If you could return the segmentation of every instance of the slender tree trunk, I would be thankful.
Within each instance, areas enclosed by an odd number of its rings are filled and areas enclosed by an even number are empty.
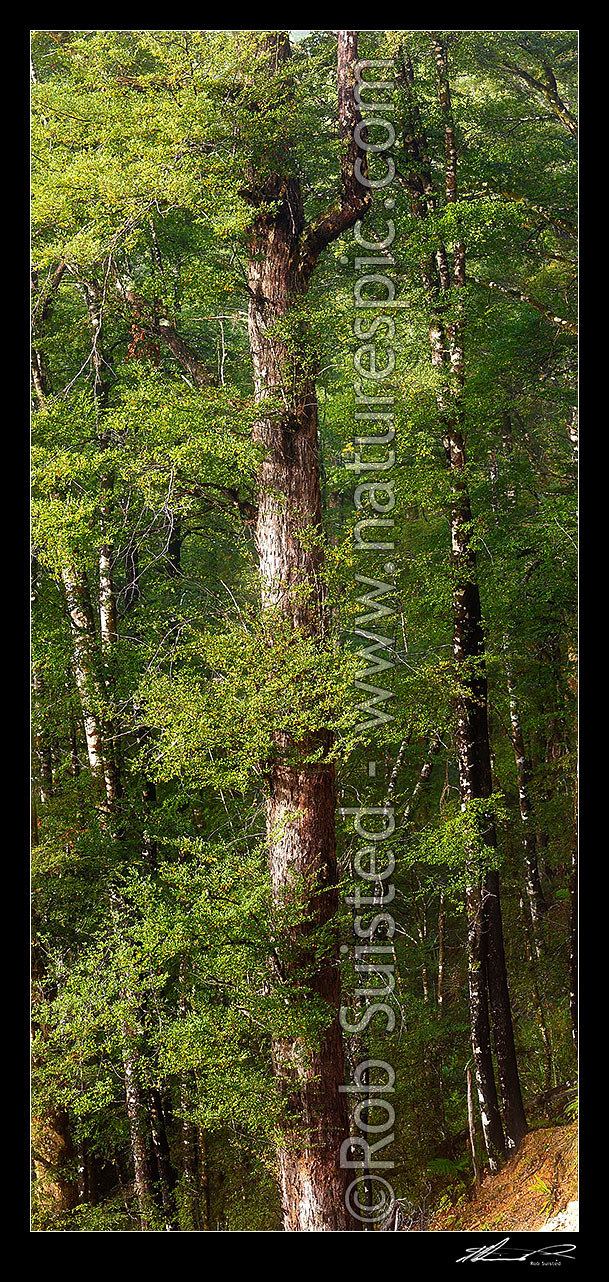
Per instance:
[[[471,1070],[468,1066],[467,1071],[467,1096],[468,1118],[468,1126],[470,1146],[476,1191],[480,1190],[481,1180],[480,1171],[476,1148],[476,1137],[473,1086]]]
[[[545,1003],[541,993],[539,981],[539,966],[535,948],[534,937],[529,905],[521,896],[520,904],[524,927],[527,955],[531,973],[531,994],[544,1050],[545,1064],[545,1071],[544,1090],[548,1091],[552,1087],[555,1077],[554,1061],[551,1036],[548,1017]]]
[[[132,1043],[126,1027],[123,1031],[125,1089],[131,1151],[134,1167],[136,1193],[139,1211],[140,1227],[142,1232],[150,1231],[152,1226],[153,1206],[151,1187],[151,1177],[148,1156],[148,1132],[146,1112],[138,1071],[139,1054]]]
[[[488,1002],[486,957],[487,941],[484,925],[483,901],[480,881],[476,880],[467,887],[466,897],[468,978],[471,1037],[475,1080],[480,1110],[483,1134],[491,1171],[496,1171],[505,1155],[506,1150],[505,1139],[498,1101],[491,1049],[491,1034]]]
[[[190,1092],[186,1075],[182,1074],[180,1080],[180,1110],[182,1115],[180,1125],[180,1134],[186,1226],[191,1231],[202,1231],[208,1227],[202,1212],[202,1191],[199,1186],[197,1152],[197,1128],[188,1115],[190,1104]]]
[[[99,673],[99,658],[94,616],[86,571],[65,564],[61,572],[73,642],[73,671],[79,695],[89,763],[92,777],[102,795],[99,804],[104,812],[112,802],[114,796],[112,783],[113,771],[105,761],[102,726],[98,710],[105,703],[105,693]]]
[[[534,947],[537,957],[541,960],[543,950],[542,935],[542,920],[547,911],[547,905],[541,884],[537,854],[534,822],[530,800],[530,766],[526,756],[525,747],[511,661],[506,639],[504,646],[504,663],[506,674],[509,701],[512,742],[516,764],[520,812],[523,834],[524,860],[524,879],[533,930]]]
[[[45,709],[45,684],[42,674],[38,665],[33,665],[32,680],[33,701],[36,709],[38,723],[35,733],[35,740],[36,756],[38,764],[38,785],[39,799],[42,806],[53,794],[53,771],[50,747],[44,725]]]
[[[163,1214],[165,1231],[175,1230],[175,1209],[173,1197],[176,1181],[175,1172],[173,1168],[167,1135],[165,1112],[161,1093],[155,1086],[149,1089],[149,1110],[153,1151],[157,1177],[158,1199]]]
[[[444,890],[440,889],[439,897],[438,920],[438,962],[437,995],[438,1019],[442,1018],[444,1006],[444,977],[445,955],[445,921]]]
[[[206,1135],[202,1127],[197,1127],[198,1147],[198,1156],[200,1176],[201,1202],[201,1212],[203,1220],[202,1228],[205,1230],[210,1230],[210,1190],[208,1168]]]
[[[516,1054],[504,948],[504,938],[502,924],[498,872],[492,869],[486,872],[485,883],[484,911],[487,922],[488,940],[487,969],[493,1031],[499,1081],[503,1107],[506,1146],[508,1150],[517,1150],[528,1130],[522,1096]]]
[[[542,934],[542,919],[547,911],[547,904],[542,889],[537,856],[537,846],[530,794],[531,767],[527,757],[511,653],[511,638],[507,629],[502,638],[502,646],[509,704],[511,736],[516,766],[520,814],[522,826],[524,854],[524,877],[532,928],[534,949],[537,957],[540,961],[543,951]],[[504,460],[508,463],[512,453],[511,414],[507,410],[502,417],[502,443]],[[492,456],[490,472],[496,524],[500,522],[498,494],[498,470],[497,457]],[[507,479],[506,500],[509,512],[514,502],[514,490]]]
[[[577,811],[577,796],[576,794],[575,813],[575,826],[572,853],[570,880],[570,933],[569,1000],[572,1028],[572,1032],[576,1053],[578,1049],[578,834]]]
[[[73,669],[81,707],[89,764],[93,782],[97,787],[101,822],[104,829],[109,832],[121,794],[120,768],[115,753],[116,743],[112,710],[108,710],[113,681],[111,668],[112,652],[117,636],[117,612],[111,573],[111,549],[104,541],[99,555],[101,640],[98,641],[88,579],[85,570],[73,564],[64,564],[61,573],[73,643]],[[135,1183],[142,1231],[147,1231],[151,1223],[152,1200],[145,1120],[146,1113],[138,1073],[139,1052],[126,1022],[123,1029],[123,1055],[126,1103],[135,1173]],[[95,398],[103,405],[107,399],[107,384],[101,342],[102,311],[98,286],[86,282],[82,285],[91,321]],[[118,934],[121,911],[119,898],[110,891],[110,906],[115,930]],[[45,382],[34,383],[41,408],[49,391],[48,378],[45,371]],[[62,271],[55,274],[56,284],[61,279]]]
[[[432,360],[445,374],[438,401],[451,484],[451,544],[453,571],[453,649],[461,693],[456,700],[456,740],[462,806],[492,796],[484,642],[475,553],[471,543],[471,515],[462,414],[462,393],[465,379],[463,325],[459,295],[465,284],[465,246],[457,232],[453,249],[452,277],[453,319],[445,323],[437,312],[432,318],[430,333]],[[488,1059],[475,1027],[485,1020],[482,992],[486,973],[504,1114],[506,1147],[517,1147],[527,1131],[516,1060],[505,962],[498,876],[494,869],[486,873],[481,895],[473,876],[467,896],[468,932],[471,952],[469,960],[473,1050],[478,1089],[490,1089],[483,1108],[488,1121],[495,1111]],[[457,201],[456,147],[446,48],[442,40],[431,37],[438,75],[438,96],[444,124],[445,146],[445,193],[447,204]],[[486,846],[496,846],[495,826],[489,818],[480,820]],[[497,1151],[499,1137],[496,1133],[492,1144]],[[486,1069],[482,1063],[482,1055],[488,1060]]]

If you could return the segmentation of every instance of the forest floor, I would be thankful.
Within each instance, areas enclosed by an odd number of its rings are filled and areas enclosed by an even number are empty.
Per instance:
[[[479,1194],[471,1200],[437,1210],[432,1214],[427,1231],[540,1231],[548,1220],[565,1210],[568,1203],[578,1199],[577,1184],[577,1121],[567,1125],[558,1125],[532,1130],[526,1137],[519,1151],[497,1175],[484,1177]]]

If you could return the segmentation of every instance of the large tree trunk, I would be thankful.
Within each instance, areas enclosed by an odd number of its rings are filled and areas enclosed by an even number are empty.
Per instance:
[[[35,1176],[35,1195],[39,1210],[54,1215],[61,1215],[75,1208],[78,1203],[78,1185],[75,1176],[76,1157],[67,1113],[62,1107],[46,1107],[44,1112],[32,1116],[31,1129],[32,1157]]]
[[[352,103],[356,32],[340,32],[338,59],[340,125],[344,137],[351,135],[351,154],[343,165],[343,197],[341,205],[312,228],[306,228],[299,180],[272,172],[260,185],[252,173],[249,197],[254,206],[276,201],[275,211],[259,210],[250,235],[249,276],[249,333],[257,399],[274,396],[286,411],[258,421],[253,436],[266,449],[260,472],[256,535],[263,613],[268,619],[269,646],[274,644],[274,626],[315,640],[323,635],[324,615],[322,582],[323,552],[317,537],[321,531],[321,497],[317,407],[313,369],[306,356],[290,349],[280,327],[304,293],[319,254],[328,242],[356,221],[368,204],[368,195],[354,183],[352,128],[357,119]],[[286,1102],[287,1120],[278,1154],[285,1231],[346,1231],[360,1228],[344,1206],[349,1174],[340,1167],[340,1147],[348,1132],[346,1097],[338,1088],[345,1079],[344,1054],[338,1016],[341,1001],[336,939],[305,981],[311,993],[327,1002],[331,1021],[315,1053],[290,1038],[276,1038],[273,1045],[273,1068]],[[328,757],[332,737],[322,725],[299,741],[281,731],[275,738],[275,760],[270,764],[267,818],[272,894],[278,907],[293,896],[295,880],[306,884],[305,924],[294,928],[291,941],[290,977],[297,980],[303,969],[311,971],[311,933],[334,918],[338,905],[335,835],[335,770]],[[287,33],[270,33],[263,46],[264,62],[270,73],[290,56]]]
[[[38,1210],[43,1214],[61,1215],[73,1209],[79,1203],[76,1156],[68,1112],[64,1107],[49,1102],[33,1114],[31,1121],[31,1143],[32,1163],[35,1182],[35,1199]],[[38,1008],[43,1000],[48,1000],[49,994],[44,987],[44,969],[40,952],[34,944],[32,948],[31,975],[32,987],[31,1006],[32,1028],[33,1033],[39,1026],[42,1037],[46,1037],[47,1031],[45,1025],[38,1023]]]

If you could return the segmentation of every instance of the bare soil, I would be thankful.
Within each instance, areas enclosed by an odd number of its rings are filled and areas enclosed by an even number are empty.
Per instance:
[[[567,1207],[568,1202],[577,1200],[577,1122],[571,1124],[535,1129],[527,1135],[518,1153],[494,1176],[488,1175],[484,1178],[479,1194],[471,1200],[461,1199],[456,1206],[444,1207],[432,1214],[427,1231],[534,1231],[542,1229],[546,1221]]]

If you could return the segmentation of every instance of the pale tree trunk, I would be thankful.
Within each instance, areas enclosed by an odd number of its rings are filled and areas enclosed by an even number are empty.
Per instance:
[[[541,993],[538,974],[538,959],[536,953],[529,906],[521,896],[520,904],[523,921],[527,956],[531,972],[532,987],[531,994],[533,1004],[544,1050],[545,1064],[545,1071],[544,1090],[548,1091],[555,1082],[555,1074],[552,1041],[546,1005]]]
[[[197,1127],[198,1151],[199,1176],[201,1195],[201,1212],[203,1220],[202,1226],[203,1230],[210,1230],[210,1188],[208,1171],[207,1148],[206,1136],[205,1131],[202,1127]]]
[[[107,747],[107,790],[109,794],[109,803],[113,808],[119,800],[122,792],[118,754],[118,743],[115,690],[115,654],[118,637],[118,614],[113,578],[114,552],[106,537],[112,513],[113,493],[112,475],[105,471],[101,478],[102,501],[100,519],[101,542],[98,553],[100,634],[104,681],[106,692],[106,709],[104,719],[104,735]],[[104,309],[106,292],[111,263],[109,258],[106,268],[105,280],[102,287],[96,279],[79,281],[89,316],[92,343],[91,358],[94,373],[93,386],[98,426],[98,438],[101,448],[105,450],[110,442],[99,420],[100,413],[107,409],[113,372],[104,350]]]
[[[190,1116],[192,1108],[192,1089],[191,1074],[182,1073],[179,1082],[181,1155],[182,1159],[183,1217],[188,1231],[203,1231],[209,1228],[208,1218],[204,1136],[201,1130],[201,1140],[199,1145],[198,1128]],[[179,971],[179,1013],[182,1020],[187,1016],[189,1009],[189,1000],[187,994],[187,978],[185,962],[182,958]],[[202,1180],[199,1179],[199,1164],[202,1168]]]
[[[144,1107],[142,1089],[138,1074],[139,1053],[132,1039],[128,1029],[123,1027],[123,1056],[126,1104],[129,1127],[131,1152],[134,1166],[135,1186],[139,1212],[140,1230],[144,1232],[151,1230],[153,1211],[153,1203],[151,1187],[151,1176],[148,1155],[148,1130],[146,1112]]]
[[[72,639],[72,665],[79,697],[91,777],[97,792],[101,826],[109,833],[115,827],[117,805],[121,794],[120,772],[114,753],[114,736],[107,742],[107,727],[112,728],[112,719],[108,715],[108,674],[106,666],[117,635],[116,606],[111,578],[106,569],[108,550],[103,548],[100,565],[101,644],[98,639],[88,579],[84,569],[69,563],[62,565],[61,575]],[[126,1105],[129,1124],[141,1229],[146,1232],[150,1225],[152,1201],[144,1120],[146,1116],[138,1073],[139,1050],[131,1030],[126,1023],[123,1028],[123,1053]],[[89,306],[93,338],[92,357],[95,373],[95,392],[100,392],[101,368],[101,312],[97,313]],[[122,908],[117,896],[110,891],[110,906],[115,932],[118,936]],[[47,375],[44,384],[34,386],[42,408],[49,391]],[[85,296],[89,305],[89,285],[85,285]],[[42,363],[38,360],[37,367],[42,370]]]
[[[541,960],[543,950],[542,929],[542,919],[548,909],[542,889],[537,856],[537,846],[530,794],[531,788],[531,767],[527,756],[511,652],[511,634],[506,630],[501,638],[508,695],[511,736],[516,768],[524,853],[524,878],[531,921],[534,949],[537,959]],[[503,414],[502,431],[503,460],[508,464],[512,453],[511,414],[507,411]],[[493,455],[490,470],[495,520],[499,525],[500,517],[498,494],[498,459]],[[514,502],[514,490],[507,478],[506,501],[509,513]]]
[[[444,1006],[444,977],[445,955],[445,923],[444,890],[440,888],[439,898],[438,921],[438,962],[437,995],[438,1019],[442,1018]]]
[[[180,1077],[180,1108],[182,1115],[180,1126],[180,1133],[185,1209],[185,1219],[187,1227],[190,1231],[202,1231],[208,1228],[202,1205],[202,1192],[199,1185],[197,1155],[197,1128],[187,1115],[190,1105],[190,1094],[186,1075]]]
[[[42,806],[53,796],[53,771],[50,747],[44,724],[46,708],[46,692],[44,678],[38,665],[34,664],[32,674],[32,684],[33,702],[36,714],[37,724],[34,735],[35,749],[38,766],[38,776],[37,780],[39,800]]]
[[[105,690],[99,672],[99,650],[95,627],[94,615],[86,572],[72,565],[63,565],[61,573],[73,643],[73,672],[79,696],[89,764],[93,781],[98,787],[100,809],[105,812],[112,806],[114,799],[114,767],[106,759],[100,710],[105,704]]]
[[[480,1171],[476,1148],[476,1136],[475,1119],[473,1086],[471,1070],[468,1066],[466,1075],[467,1087],[468,1127],[470,1146],[476,1191],[480,1190],[481,1180]]]
[[[498,1101],[491,1049],[491,1037],[487,985],[486,956],[487,941],[483,920],[483,901],[480,881],[472,881],[466,891],[468,982],[471,1036],[475,1082],[479,1104],[484,1140],[491,1171],[496,1171],[505,1155],[506,1150],[505,1139]]]
[[[112,822],[120,792],[118,771],[109,753],[104,754],[104,739],[99,709],[104,706],[106,693],[98,674],[98,660],[94,618],[85,572],[64,567],[62,574],[73,637],[74,674],[80,697],[90,769],[93,778],[103,790],[100,806],[104,828]],[[149,1229],[152,1203],[144,1121],[145,1114],[138,1074],[139,1051],[129,1029],[126,1024],[122,1029],[125,1091],[141,1231]],[[111,909],[116,931],[120,915],[120,904],[111,896]]]
[[[570,927],[569,1002],[573,1037],[576,1054],[578,1050],[578,844],[578,797],[576,784],[576,791],[574,813],[574,828],[569,891],[570,889]]]
[[[162,1098],[159,1090],[153,1086],[143,1093],[138,1073],[140,1054],[136,1041],[130,1038],[129,1030],[125,1028],[125,1086],[141,1225],[143,1232],[150,1228],[152,1184],[155,1188],[166,1231],[174,1231],[173,1191],[175,1180],[167,1139]],[[101,544],[99,551],[99,598],[101,650],[104,670],[107,713],[105,717],[106,765],[106,792],[109,809],[115,821],[122,793],[121,772],[117,754],[118,731],[115,690],[116,647],[118,639],[118,614],[113,578],[114,550],[104,537],[112,515],[113,480],[110,472],[102,476]],[[103,288],[96,280],[83,281],[82,285],[91,324],[94,392],[98,412],[107,409],[112,371],[104,352],[103,331],[105,293],[111,264],[109,259]],[[155,798],[154,785],[144,782],[144,800],[147,807]],[[144,848],[152,860],[155,845],[144,836]],[[117,897],[114,907],[117,928],[120,922],[121,905]],[[107,433],[99,429],[99,444],[104,448],[108,445]],[[124,996],[132,1003],[134,1023],[137,1018],[137,1006],[127,991]],[[152,1142],[151,1151],[148,1144],[148,1125]],[[155,1169],[154,1181],[151,1162]]]
[[[524,856],[524,878],[532,929],[535,954],[540,961],[543,953],[542,920],[548,908],[541,884],[537,855],[535,829],[530,798],[530,765],[526,755],[525,746],[510,654],[506,639],[504,647],[504,663],[508,693],[512,742],[516,765],[520,816],[522,825]]]
[[[42,1213],[50,1212],[52,1216],[61,1215],[75,1207],[79,1200],[78,1178],[74,1176],[75,1152],[68,1113],[62,1106],[47,1104],[44,1109],[33,1114],[31,1120],[31,1150],[35,1184],[35,1197],[38,1208]],[[36,1008],[48,994],[44,992],[44,969],[38,949],[33,943],[31,953],[31,1005],[32,1035],[36,1030]],[[45,779],[44,760],[47,754],[46,738],[42,734],[36,736],[41,762],[40,799],[43,803],[52,794],[52,773]],[[38,843],[38,825],[35,795],[32,799],[32,847]],[[44,689],[41,676],[34,667],[33,678],[35,699],[40,700]],[[41,1036],[46,1036],[46,1028],[40,1025]],[[36,918],[34,908],[32,912],[34,927]],[[50,760],[46,771],[51,773]]]

